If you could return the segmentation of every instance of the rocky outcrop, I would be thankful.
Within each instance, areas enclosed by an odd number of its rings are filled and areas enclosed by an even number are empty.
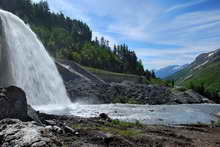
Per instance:
[[[14,86],[11,86],[7,88],[0,88],[0,119],[9,118],[13,118],[23,120],[28,120],[27,109],[27,103],[26,96],[23,90]]]
[[[25,92],[21,89],[17,87],[13,86],[11,86],[7,88],[0,88],[0,106],[1,104],[0,111],[0,143],[1,147],[12,147],[10,146],[21,147],[29,146],[32,147],[40,147],[45,146],[43,147],[56,146],[62,146],[62,144],[58,141],[56,137],[54,137],[54,131],[58,131],[57,130],[58,127],[53,127],[55,128],[51,129],[49,127],[42,123],[42,121],[39,117],[39,113],[36,111],[29,105],[27,103]]]
[[[90,81],[94,83],[101,84],[107,84],[104,81],[95,75],[91,73],[83,68],[78,64],[73,61],[65,60],[56,60],[56,65],[64,81],[75,80],[83,80],[81,79],[85,80]]]
[[[78,80],[73,80],[65,82],[65,85],[70,98],[72,102],[76,102],[93,103],[106,103],[109,98],[109,96],[104,93],[109,85],[98,84],[93,82],[82,79],[76,79]]]
[[[206,98],[194,91],[190,89],[191,90],[189,90],[182,92],[173,92],[173,101],[170,103],[177,104],[188,104],[203,103],[213,103],[212,101]]]
[[[29,120],[35,121],[35,122],[39,124],[37,125],[42,125],[43,126],[42,120],[39,118],[39,112],[35,110],[29,105],[27,105],[27,113]]]
[[[7,118],[18,119],[22,120],[23,121],[28,121],[33,120],[42,125],[41,121],[38,116],[37,112],[29,105],[27,103],[25,92],[21,89],[17,87],[13,86],[9,86],[11,87],[4,88],[0,88],[0,120]]]
[[[13,146],[18,147],[23,147],[27,146],[34,147],[40,147],[45,146],[43,147],[56,146],[62,146],[62,144],[54,137],[53,130],[48,129],[48,127],[43,127],[46,126],[44,125],[39,117],[38,112],[37,112],[29,105],[27,103],[25,92],[21,89],[17,87],[13,86],[9,86],[11,87],[4,88],[0,88],[0,143],[1,147],[9,147]]]
[[[126,81],[122,80],[122,82],[112,82],[108,83],[104,82],[97,77],[91,73],[82,68],[74,62],[65,60],[56,61],[58,69],[63,78],[67,91],[72,102],[94,103],[96,104],[105,103],[115,103],[150,104],[154,105],[159,104],[181,104],[204,103],[209,103],[209,100],[205,98],[193,91],[188,91],[184,92],[178,91],[173,91],[168,87],[157,85],[151,85],[143,84],[140,82],[130,82],[133,80]]]
[[[73,102],[79,102],[81,101],[87,103],[97,103],[95,104],[104,103],[124,103],[147,104],[155,105],[160,104],[181,104],[204,103],[209,103],[210,101],[206,98],[191,90],[183,92],[179,91],[174,91],[168,87],[156,85],[139,84],[132,82],[127,82],[125,81],[121,83],[112,83],[108,85],[102,85],[83,80],[78,81],[74,80],[75,81],[70,81],[65,83],[68,92]]]
[[[0,141],[1,147],[12,147],[10,146],[19,147],[43,147],[58,146],[62,146],[62,145],[58,140],[56,137],[54,137],[52,133],[46,128],[48,127],[44,127],[36,125],[34,122],[23,122],[19,120],[15,119],[5,119],[0,121]]]

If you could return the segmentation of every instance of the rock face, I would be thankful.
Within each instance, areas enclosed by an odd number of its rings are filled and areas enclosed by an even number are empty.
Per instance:
[[[196,92],[192,90],[188,90],[184,92],[177,92],[173,93],[173,103],[176,104],[188,104],[203,103],[213,103],[213,102],[206,98],[202,96]]]
[[[64,81],[77,80],[85,80],[100,84],[107,84],[104,81],[88,71],[84,69],[78,64],[72,61],[64,60],[56,60],[56,65]]]
[[[27,102],[25,93],[21,89],[14,86],[11,86],[7,88],[0,88],[0,119],[9,118],[14,118],[22,120],[28,120],[27,109]]]
[[[168,87],[155,85],[139,84],[131,82],[113,83],[106,85],[94,83],[87,81],[80,80],[80,81],[75,80],[71,81],[65,83],[68,92],[73,102],[77,102],[94,103],[98,104],[101,103],[125,103],[148,104],[154,105],[161,104],[182,104],[205,103],[209,103],[209,100],[195,92],[190,90],[184,92],[178,91],[172,91],[172,89]]]
[[[57,141],[57,140],[49,131],[46,127],[37,126],[34,122],[21,122],[20,120],[14,119],[5,119],[1,121],[0,122],[0,141],[1,147],[12,147],[10,146],[17,147],[41,147],[60,146],[62,145]]]
[[[172,89],[168,87],[156,85],[151,85],[143,84],[135,82],[127,81],[123,81],[119,83],[114,82],[108,83],[104,82],[97,77],[83,69],[77,64],[73,62],[69,61],[64,61],[60,60],[62,61],[57,61],[57,66],[64,80],[67,91],[72,102],[78,102],[98,104],[103,103],[121,103],[144,104],[150,104],[154,105],[159,104],[183,104],[202,103],[206,103],[210,101],[193,91],[188,91],[184,92],[178,91],[172,91]]]

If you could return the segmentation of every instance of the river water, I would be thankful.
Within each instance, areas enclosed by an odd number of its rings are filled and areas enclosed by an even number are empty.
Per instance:
[[[173,105],[141,105],[119,104],[108,104],[94,105],[76,104],[72,104],[67,106],[57,105],[35,106],[34,108],[42,112],[51,114],[66,115],[71,115],[85,117],[97,117],[100,113],[104,113],[108,114],[111,118],[125,121],[134,122],[137,120],[145,124],[162,124],[166,125],[183,124],[206,123],[209,123],[218,119],[215,115],[216,113],[220,112],[220,105],[214,104],[195,104]]]

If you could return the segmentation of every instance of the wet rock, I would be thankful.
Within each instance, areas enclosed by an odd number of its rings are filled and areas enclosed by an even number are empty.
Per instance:
[[[100,119],[105,120],[111,120],[111,119],[107,114],[103,113],[102,112],[99,116]]]
[[[6,118],[13,118],[23,120],[25,121],[28,120],[27,109],[27,103],[26,96],[23,90],[19,88],[14,86],[11,86],[7,88],[0,88],[0,120]]]
[[[65,133],[74,134],[77,132],[72,128],[68,126],[64,126],[64,129]]]
[[[0,111],[0,120],[4,119],[5,118],[19,119],[23,121],[34,121],[40,125],[44,125],[38,115],[38,112],[34,110],[31,106],[27,104],[26,96],[24,91],[23,90],[19,88],[14,86],[11,86],[7,88],[0,88],[0,106],[1,104]]]
[[[44,123],[47,125],[51,125],[52,126],[56,125],[56,122],[53,120],[44,120]]]
[[[43,126],[45,124],[43,124],[41,119],[39,117],[39,113],[35,110],[29,105],[27,105],[27,114],[30,119],[38,123],[38,124]]]
[[[0,122],[0,130],[1,146],[3,147],[16,146],[20,147],[22,146],[39,147],[43,146],[47,147],[52,146],[56,147],[57,146],[62,146],[62,145],[58,140],[57,138],[53,136],[51,132],[47,132],[49,131],[45,128],[41,126],[36,125],[32,122],[21,122],[20,120],[12,119],[5,119],[1,121]]]
[[[79,132],[75,132],[75,135],[78,136],[79,136]]]
[[[59,134],[63,134],[63,131],[60,127],[56,126],[51,127],[53,128],[53,131]]]
[[[63,134],[64,133],[62,129],[60,127],[56,126],[46,126],[45,129],[50,132],[52,132],[56,134]]]

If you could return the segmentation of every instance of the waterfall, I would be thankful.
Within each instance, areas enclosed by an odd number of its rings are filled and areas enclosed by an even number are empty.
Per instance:
[[[32,30],[19,18],[11,13],[1,10],[0,11],[0,87],[6,87],[12,85],[17,86],[21,88],[25,91],[27,98],[28,103],[32,105],[62,104],[67,105],[71,103],[66,93],[66,90],[64,86],[63,81],[60,76],[53,60],[49,55],[40,41]]]

